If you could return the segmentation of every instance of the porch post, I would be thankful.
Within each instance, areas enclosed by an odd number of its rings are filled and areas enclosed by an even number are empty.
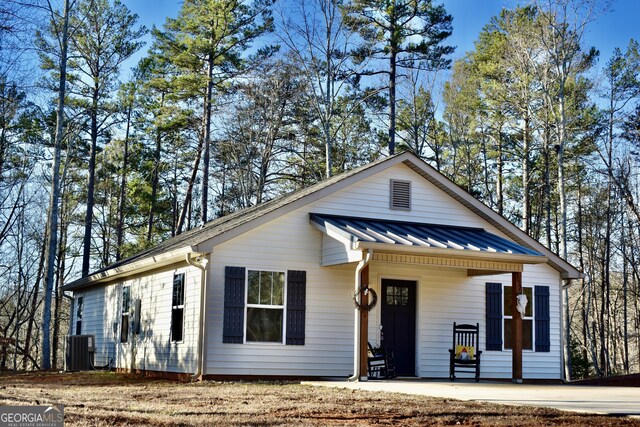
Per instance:
[[[360,309],[360,329],[359,333],[360,343],[359,341],[360,349],[360,361],[359,376],[360,380],[366,380],[368,376],[368,311],[364,309]],[[369,286],[369,266],[368,264],[360,271],[360,286]],[[360,304],[365,307],[368,303],[368,295],[363,292],[360,294],[361,298]]]
[[[511,302],[512,324],[512,382],[517,383],[522,383],[522,319],[520,314],[517,309],[517,297],[522,291],[522,272],[512,272],[512,289]]]

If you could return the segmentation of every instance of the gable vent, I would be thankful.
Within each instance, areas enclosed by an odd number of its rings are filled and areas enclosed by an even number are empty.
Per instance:
[[[397,210],[411,210],[411,181],[393,180],[393,178],[390,182],[390,208]]]

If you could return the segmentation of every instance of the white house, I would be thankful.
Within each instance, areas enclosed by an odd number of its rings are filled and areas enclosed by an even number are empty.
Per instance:
[[[398,375],[432,378],[448,378],[453,322],[480,324],[481,374],[482,379],[557,380],[563,377],[562,289],[582,273],[413,155],[405,153],[385,158],[296,192],[213,221],[64,286],[74,294],[72,333],[96,335],[95,365],[111,364],[119,369],[209,378],[232,377],[366,377],[366,342],[393,348]],[[354,294],[367,284],[380,298],[370,311],[355,309]],[[522,319],[512,307],[512,289],[527,296],[528,305]]]

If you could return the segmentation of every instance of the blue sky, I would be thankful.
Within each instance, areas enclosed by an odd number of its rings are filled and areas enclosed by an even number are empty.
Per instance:
[[[600,50],[599,68],[603,66],[610,57],[615,47],[619,47],[624,51],[630,39],[640,40],[640,0],[612,0],[612,10],[591,24],[585,38],[587,44]],[[453,27],[453,34],[447,43],[457,46],[456,52],[452,58],[457,59],[473,48],[473,44],[482,28],[488,23],[491,17],[497,15],[503,7],[511,8],[522,2],[511,0],[443,0],[445,7],[454,18]],[[125,0],[125,4],[135,13],[139,14],[139,21],[151,29],[151,25],[162,26],[167,16],[173,17],[177,16],[181,2],[174,0]]]

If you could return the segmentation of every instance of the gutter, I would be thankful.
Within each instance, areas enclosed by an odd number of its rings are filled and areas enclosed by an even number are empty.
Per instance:
[[[354,374],[348,378],[348,382],[358,381],[360,380],[359,375],[360,365],[360,361],[362,357],[360,350],[360,313],[358,309],[354,308],[355,315],[354,344]],[[373,249],[368,249],[363,258],[358,264],[355,271],[355,293],[359,292],[361,285],[361,279],[360,274],[363,268],[370,263],[373,253]]]
[[[179,260],[185,255],[189,256],[190,253],[197,252],[195,248],[191,246],[186,246],[174,250],[120,265],[82,278],[63,286],[63,291],[73,291],[88,287],[94,284],[120,278],[154,269],[174,263]]]
[[[209,261],[207,254],[199,254],[195,261],[191,258],[191,254],[185,254],[185,260],[189,266],[195,267],[201,270],[200,303],[200,310],[198,330],[198,337],[196,355],[196,371],[192,377],[193,379],[200,380],[204,372],[204,365],[205,361],[204,352],[205,330],[206,308],[206,297],[205,293],[206,289],[207,271],[207,265]]]

